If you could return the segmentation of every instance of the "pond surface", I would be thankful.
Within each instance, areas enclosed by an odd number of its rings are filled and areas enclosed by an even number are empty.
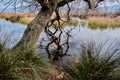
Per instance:
[[[24,25],[17,23],[12,23],[9,21],[3,20],[5,19],[0,19],[0,40],[2,43],[6,43],[6,47],[10,48],[14,46],[21,38],[24,32],[24,31],[27,27]]]
[[[116,45],[119,41],[120,43],[120,28],[112,29],[113,28],[104,29],[106,30],[94,29],[94,30],[89,28],[86,26],[82,27],[79,23],[76,28],[76,26],[71,26],[69,27],[67,26],[63,29],[68,30],[71,28],[74,28],[71,32],[70,34],[73,36],[69,39],[71,40],[69,41],[71,46],[70,47],[69,52],[72,53],[74,48],[74,51],[78,51],[79,48],[81,43],[83,43],[93,41],[97,43],[97,44],[101,43],[105,43],[103,42],[107,41],[107,44],[114,44]],[[27,27],[24,25],[17,23],[12,23],[8,21],[0,19],[0,41],[2,42],[6,42],[6,46],[9,48],[13,47],[21,38],[24,32],[24,31]],[[38,44],[44,37],[45,39],[46,34],[45,36],[44,30],[43,32],[40,36],[39,41],[38,39]],[[111,45],[106,45],[109,46]]]

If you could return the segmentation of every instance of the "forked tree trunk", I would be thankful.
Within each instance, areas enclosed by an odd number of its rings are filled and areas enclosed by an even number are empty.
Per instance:
[[[39,13],[38,14],[30,24],[28,24],[27,29],[26,29],[22,38],[13,48],[15,48],[26,47],[30,45],[34,46],[36,43],[38,39],[40,34],[44,28],[44,27],[46,24],[46,23],[50,18],[53,12],[53,11],[48,9],[44,10],[41,9]]]

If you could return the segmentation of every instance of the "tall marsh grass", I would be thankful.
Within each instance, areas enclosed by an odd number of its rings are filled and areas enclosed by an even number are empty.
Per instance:
[[[72,61],[72,63],[70,63],[70,64],[66,69],[65,67],[66,75],[65,80],[120,80],[120,52],[115,48],[107,50],[105,54],[103,55],[101,55],[102,49],[103,46],[97,48],[92,44],[84,44],[81,46],[80,57],[76,60]],[[114,56],[117,54],[117,57]]]
[[[95,28],[102,28],[100,29],[109,28],[107,27],[113,28],[120,27],[120,17],[111,18],[109,17],[89,17],[88,20],[88,25],[89,27],[94,29]]]
[[[26,25],[30,23],[34,18],[37,14],[39,12],[4,12],[0,14],[0,19],[4,19],[9,20],[12,22],[16,22],[21,23]]]
[[[0,80],[43,80],[47,79],[47,77],[51,75],[50,71],[51,67],[50,63],[46,60],[41,57],[40,55],[36,54],[35,53],[34,49],[32,47],[28,47],[22,50],[20,49],[19,48],[14,50],[8,49],[5,48],[4,45],[0,44]]]

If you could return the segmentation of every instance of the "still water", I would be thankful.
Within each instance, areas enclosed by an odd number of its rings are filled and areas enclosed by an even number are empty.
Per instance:
[[[6,44],[6,47],[10,48],[14,46],[21,38],[23,34],[25,29],[26,29],[26,26],[21,24],[16,23],[12,23],[9,21],[3,20],[5,19],[0,19],[0,40],[1,42]]]
[[[103,42],[107,41],[107,46],[109,46],[109,44],[114,44],[114,45],[118,44],[119,41],[120,43],[120,28],[116,28],[116,29],[109,28],[102,30],[98,28],[99,29],[90,29],[90,28],[86,26],[82,27],[79,23],[76,28],[76,26],[69,26],[69,27],[67,26],[63,29],[68,30],[71,28],[73,28],[73,29],[70,34],[73,36],[69,39],[71,40],[69,41],[71,46],[70,47],[69,52],[73,53],[71,52],[74,51],[71,49],[74,49],[75,52],[76,51],[79,49],[81,43],[83,43],[93,41],[97,44],[101,43],[105,43]],[[24,33],[24,32],[27,27],[28,26],[17,23],[12,23],[8,21],[1,19],[0,20],[0,40],[3,44],[4,41],[6,43],[6,47],[10,48],[14,46],[21,38]],[[46,35],[45,35],[44,31],[43,31],[39,38],[38,43],[38,45],[40,41],[44,38],[45,38]]]

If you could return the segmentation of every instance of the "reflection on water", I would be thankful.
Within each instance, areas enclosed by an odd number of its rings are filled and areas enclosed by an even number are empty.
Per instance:
[[[10,48],[11,47],[15,45],[21,38],[25,29],[26,29],[26,26],[21,24],[16,23],[12,23],[8,21],[1,19],[0,20],[0,41],[4,42],[5,40],[6,44],[6,46]],[[6,41],[6,40],[7,40],[8,41]]]
[[[72,35],[72,37],[70,39],[70,46],[71,44],[70,48],[72,48],[68,51],[70,52],[74,51],[71,49],[78,49],[81,43],[91,41],[95,41],[97,43],[105,42],[107,39],[109,42],[110,43],[115,43],[120,41],[120,35],[119,37],[120,32],[120,28],[116,28],[116,29],[109,28],[105,30],[95,29],[93,30],[87,27],[83,27],[79,24],[78,23],[78,27],[76,27],[72,26],[63,28],[66,30],[70,30],[70,28],[74,28],[71,33]],[[17,43],[21,38],[25,29],[26,29],[26,26],[21,24],[16,23],[12,23],[8,21],[2,20],[0,20],[0,40],[3,41],[8,37],[8,41],[9,40],[6,45],[8,46],[6,47],[11,47]],[[38,43],[46,36],[44,32],[40,35],[40,37]]]

